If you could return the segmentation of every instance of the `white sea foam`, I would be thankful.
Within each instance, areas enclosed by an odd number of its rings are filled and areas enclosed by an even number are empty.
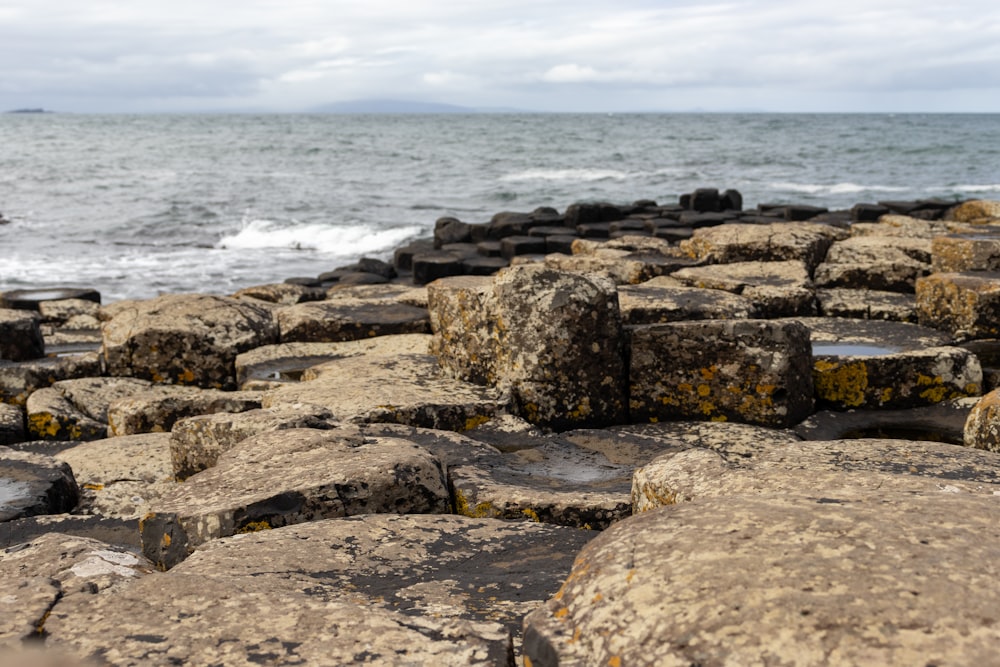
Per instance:
[[[419,226],[407,226],[384,229],[375,229],[361,225],[339,226],[316,224],[286,225],[267,220],[247,220],[239,232],[221,238],[216,247],[226,249],[264,249],[269,248],[314,250],[348,256],[380,252],[397,245],[423,231]]]
[[[561,181],[588,182],[606,180],[625,180],[630,176],[627,172],[605,169],[539,169],[535,168],[511,173],[501,176],[499,180],[506,182],[535,181]]]
[[[832,184],[807,184],[787,182],[773,182],[768,184],[770,188],[815,195],[827,194],[832,195],[843,195],[864,192],[905,192],[910,189],[905,187],[889,186],[864,185],[847,182]]]
[[[955,191],[968,192],[1000,192],[1000,184],[981,184],[977,185],[965,184],[963,185],[958,185],[953,188]]]

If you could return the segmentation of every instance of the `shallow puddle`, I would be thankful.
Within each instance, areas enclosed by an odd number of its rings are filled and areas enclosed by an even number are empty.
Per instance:
[[[813,356],[876,356],[896,353],[901,350],[895,347],[881,346],[870,344],[848,343],[813,343],[812,348]]]

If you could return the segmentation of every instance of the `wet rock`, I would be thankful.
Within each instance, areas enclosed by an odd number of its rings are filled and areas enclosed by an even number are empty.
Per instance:
[[[304,302],[318,301],[325,299],[326,291],[322,287],[285,283],[278,283],[254,286],[242,289],[232,295],[236,298],[248,298],[277,304],[292,305]]]
[[[440,248],[443,244],[458,243],[462,243],[471,241],[471,225],[465,223],[454,217],[441,217],[436,220],[434,228],[434,248]]]
[[[333,430],[291,429],[264,434],[245,440],[221,455],[216,466],[188,478],[177,490],[159,500],[140,525],[144,554],[162,569],[173,567],[203,543],[222,537],[321,519],[371,513],[447,513],[450,508],[450,497],[441,464],[424,449],[409,442],[388,438],[364,440],[356,427]],[[282,478],[276,480],[273,470],[282,470]]]
[[[963,434],[963,441],[966,446],[1000,453],[1000,390],[993,390],[982,397],[971,410],[964,425]]]
[[[107,437],[108,409],[113,402],[142,392],[151,391],[151,382],[135,378],[112,377],[108,378],[81,378],[56,382],[49,388],[43,388],[31,394],[26,403],[28,429],[32,437],[45,440],[92,440]]]
[[[46,514],[56,514],[72,510],[77,504],[79,497],[77,484],[69,466],[44,455],[16,451],[0,446],[0,523],[24,517]]]
[[[812,360],[808,329],[798,323],[760,320],[707,320],[634,327],[631,333],[630,416],[633,422],[678,419],[727,420],[782,427],[797,423],[813,411]]]
[[[982,200],[972,200],[961,203],[950,211],[950,217],[956,221],[977,223],[986,222],[994,222],[1000,218],[1000,201]]]
[[[827,317],[898,321],[915,323],[917,319],[915,295],[890,292],[833,288],[835,289],[816,289],[816,296],[820,315]]]
[[[920,324],[940,329],[952,333],[957,339],[994,338],[1000,335],[1000,272],[967,272],[963,273],[935,273],[918,280],[916,286],[917,311]]]
[[[942,273],[972,271],[988,271],[995,272],[1000,270],[1000,229],[990,232],[984,231],[977,234],[954,234],[935,237],[932,242],[932,271]]]
[[[347,422],[386,422],[449,430],[466,430],[506,408],[507,402],[497,391],[444,376],[434,356],[420,354],[402,354],[391,356],[360,356],[337,359],[311,368],[303,376],[303,381],[266,392],[261,404],[266,408],[321,408],[329,410],[339,420]]]
[[[659,277],[637,285],[623,285],[618,288],[619,303],[624,325],[651,324],[676,321],[731,318],[742,319],[757,317],[757,309],[753,302],[742,296],[715,289],[705,289],[686,286],[673,278]]]
[[[388,356],[397,354],[428,353],[430,334],[402,334],[381,336],[353,341],[326,343],[289,343],[259,347],[237,356],[235,364],[238,385],[245,390],[275,388],[285,383],[300,381],[306,369],[330,360],[344,357],[365,355]]]
[[[829,250],[825,261],[816,268],[815,281],[818,286],[902,292],[912,292],[917,278],[929,273],[931,268],[931,243],[928,239],[897,237],[856,236],[833,243]]]
[[[982,564],[995,561],[1000,550],[1000,509],[993,498],[963,493],[919,492],[858,499],[828,496],[821,491],[809,496],[731,496],[701,499],[633,517],[604,532],[584,548],[559,593],[525,620],[524,653],[534,667],[568,664],[762,664],[777,657],[798,664],[975,664],[992,661],[1000,632],[991,621],[998,599],[991,572]]]
[[[890,438],[948,443],[958,445],[963,444],[964,428],[969,415],[979,397],[968,397],[907,409],[877,409],[823,410],[812,415],[795,427],[795,432],[806,440],[824,440]]]
[[[78,512],[125,519],[139,519],[149,512],[149,504],[174,485],[169,433],[157,433],[115,437],[83,443],[58,453],[54,457],[69,464],[81,489],[81,497]]]
[[[80,330],[52,328],[48,325],[43,328],[43,335],[45,342],[46,357],[78,356],[93,352],[100,353],[102,342],[99,322],[86,323],[89,328]]]
[[[79,596],[93,601],[96,593],[112,590],[123,583],[140,578],[150,571],[144,560],[125,550],[95,540],[56,533],[51,533],[0,551],[0,646],[16,646],[23,640],[43,638],[46,619],[56,605]],[[20,662],[25,656],[19,654],[17,664],[65,666],[71,662]],[[0,652],[0,659],[8,657]]]
[[[895,409],[909,408],[982,393],[982,366],[975,355],[963,348],[947,346],[948,337],[934,330],[906,323],[818,318],[799,319],[810,329],[814,359],[813,370],[816,395],[820,404],[840,409],[861,407]]]
[[[415,285],[424,285],[440,278],[462,274],[462,257],[443,250],[441,251],[423,252],[413,255],[411,262],[413,274],[412,280]]]
[[[39,324],[40,320],[38,315],[29,311],[4,308],[0,308],[0,358],[12,361],[21,361],[35,359],[44,356],[44,341]]]
[[[1000,459],[995,455],[944,443],[890,439],[853,439],[832,441],[807,441],[777,444],[762,442],[753,457],[730,457],[724,452],[698,449],[662,456],[637,471],[633,481],[632,499],[636,513],[703,497],[766,494],[783,494],[832,498],[877,500],[882,493],[973,494],[992,496],[1000,491]]]
[[[103,374],[103,362],[98,352],[92,352],[79,355],[47,358],[17,363],[0,361],[0,401],[21,405],[25,403],[29,395],[39,389],[51,386],[54,382],[70,379],[99,376]]]
[[[103,325],[104,351],[109,374],[144,378],[157,382],[195,385],[207,388],[233,389],[236,385],[234,364],[236,355],[252,348],[277,342],[278,330],[267,308],[235,299],[205,295],[168,295],[141,302],[134,302]]]
[[[157,387],[131,397],[117,400],[110,404],[107,412],[108,434],[112,436],[145,433],[169,432],[175,423],[182,418],[219,412],[243,412],[261,407],[261,394],[257,392],[229,392],[191,387]]]
[[[853,222],[875,222],[883,215],[889,214],[891,210],[886,207],[875,204],[860,203],[853,206],[850,210],[851,218]]]
[[[181,419],[173,427],[169,441],[173,473],[176,478],[181,480],[215,465],[222,454],[249,437],[268,432],[291,429],[329,429],[337,427],[339,423],[333,420],[333,414],[322,408],[309,409],[304,406],[290,406],[283,409],[270,409],[252,410],[241,413],[219,413]]]
[[[12,405],[4,403],[0,403],[0,447],[14,443],[22,442],[26,440],[27,434],[25,426],[25,412],[21,406]]]
[[[716,264],[727,264],[735,262],[770,262],[799,261],[804,262],[810,274],[823,260],[832,242],[846,237],[848,233],[829,226],[809,223],[780,223],[763,225],[729,224],[696,230],[691,239],[681,243],[681,247],[692,257]]]
[[[50,288],[15,290],[0,293],[0,308],[8,308],[38,311],[42,302],[75,299],[88,300],[99,304],[101,300],[100,294],[96,290],[60,287]]]
[[[727,264],[685,268],[672,273],[670,277],[692,287],[722,290],[740,295],[752,303],[761,319],[799,315],[816,314],[816,302],[814,290],[806,265],[799,261],[783,262],[735,262]]]
[[[404,304],[349,303],[322,301],[291,306],[278,312],[276,318],[280,329],[282,342],[333,342],[363,339],[381,335],[423,333],[429,333],[427,310]]]

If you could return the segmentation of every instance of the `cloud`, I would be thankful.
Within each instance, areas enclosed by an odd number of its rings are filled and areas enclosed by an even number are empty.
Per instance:
[[[488,3],[444,3],[427,0],[318,3],[306,0],[218,0],[208,3],[193,0],[71,3],[64,0],[16,0],[0,9],[0,62],[6,63],[0,85],[0,106],[46,106],[90,110],[183,108],[198,99],[192,108],[304,108],[356,97],[402,97],[475,106],[512,106],[553,110],[614,110],[625,104],[667,109],[701,99],[724,106],[742,106],[747,99],[767,98],[771,107],[792,108],[803,100],[868,100],[961,90],[980,91],[979,104],[1000,111],[1000,8],[994,1],[961,0],[945,5],[915,4],[906,0],[843,0],[835,4],[777,0],[702,2],[643,0],[498,0]]]

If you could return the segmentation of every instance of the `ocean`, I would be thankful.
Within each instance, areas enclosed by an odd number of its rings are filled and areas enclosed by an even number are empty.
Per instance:
[[[393,247],[431,235],[436,218],[448,216],[481,223],[500,211],[530,211],[542,205],[560,209],[579,201],[676,203],[679,195],[704,186],[740,190],[746,209],[761,203],[806,203],[836,209],[878,200],[1000,198],[1000,114],[664,114],[172,115],[44,114],[0,114],[0,213],[10,222],[0,225],[0,290],[68,286],[97,288],[106,302],[178,292],[230,293],[247,286],[322,273],[365,256],[389,258]]]

